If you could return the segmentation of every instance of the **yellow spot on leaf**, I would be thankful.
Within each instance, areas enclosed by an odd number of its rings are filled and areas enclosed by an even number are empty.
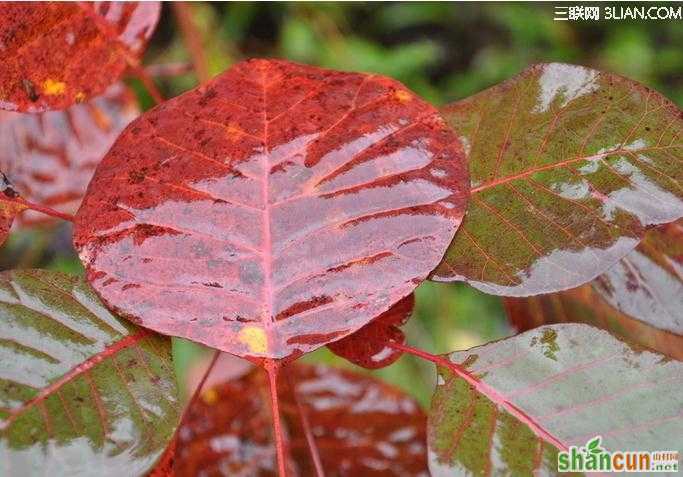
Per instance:
[[[210,388],[202,392],[201,396],[204,402],[209,405],[213,405],[218,399],[218,395],[217,391],[213,388]]]
[[[397,99],[401,102],[407,102],[412,100],[412,96],[409,92],[402,90],[397,90],[394,94]]]
[[[239,331],[238,338],[242,343],[246,344],[250,352],[257,354],[263,354],[267,352],[268,349],[266,333],[261,328],[253,326],[248,326]]]
[[[66,87],[66,83],[58,81],[53,80],[48,78],[48,79],[44,81],[42,87],[44,94],[49,95],[59,95],[64,93]]]

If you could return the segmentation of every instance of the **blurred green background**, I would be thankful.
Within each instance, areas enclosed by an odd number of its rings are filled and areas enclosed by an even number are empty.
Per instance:
[[[235,62],[251,57],[277,57],[337,69],[372,72],[392,76],[437,105],[474,94],[515,74],[534,62],[555,61],[576,63],[616,72],[645,83],[668,96],[679,105],[683,104],[683,21],[553,21],[553,4],[467,3],[194,3],[189,5],[211,74],[218,74]],[[435,352],[464,349],[511,334],[500,299],[483,294],[463,284],[426,283],[418,288],[415,317],[404,327],[410,344]],[[80,274],[81,268],[70,247],[70,232],[66,225],[56,229],[16,233],[0,253],[0,267],[47,267]],[[165,3],[160,24],[145,57],[145,64],[190,61],[171,6]],[[414,394],[424,405],[429,401],[434,379],[433,366],[405,356],[394,365],[374,373]],[[200,347],[178,340],[175,347],[176,363],[182,381],[190,364],[205,352]],[[198,80],[191,72],[182,76],[157,78],[161,89],[169,98],[195,86]],[[304,358],[354,368],[324,349]],[[145,109],[153,103],[138,82],[130,79]]]

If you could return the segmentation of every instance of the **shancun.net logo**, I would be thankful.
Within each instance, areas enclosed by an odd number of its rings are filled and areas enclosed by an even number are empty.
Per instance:
[[[568,451],[558,452],[558,472],[649,472],[654,473],[679,472],[678,451],[608,451],[601,447],[601,436],[597,436],[589,440],[584,447],[570,446]]]

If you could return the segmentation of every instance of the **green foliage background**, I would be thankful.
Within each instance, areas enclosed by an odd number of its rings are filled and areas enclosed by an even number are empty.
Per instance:
[[[582,64],[619,73],[659,90],[679,105],[683,103],[683,21],[553,21],[553,4],[529,3],[291,3],[192,3],[193,19],[198,26],[212,75],[220,73],[236,61],[251,57],[277,57],[337,69],[374,72],[394,77],[433,103],[442,104],[470,95],[514,75],[532,63],[554,61]],[[465,285],[425,283],[419,288],[416,315],[405,327],[409,343],[437,352],[463,349],[511,334],[500,299],[482,294]],[[80,274],[80,265],[70,252],[68,228],[63,226],[56,231],[33,231],[16,234],[0,253],[0,268],[46,266]],[[167,3],[145,60],[148,64],[190,60],[171,9]],[[395,383],[427,403],[433,387],[434,367],[404,356],[396,365],[374,373]],[[196,86],[197,79],[191,74],[158,80],[165,94],[170,97]],[[196,346],[179,340],[176,347],[177,366],[183,381],[187,366],[205,351]],[[323,349],[304,359],[354,367]],[[139,83],[131,80],[145,108],[153,104]]]

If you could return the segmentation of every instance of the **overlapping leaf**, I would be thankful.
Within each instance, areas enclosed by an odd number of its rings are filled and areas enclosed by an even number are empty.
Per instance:
[[[6,173],[19,193],[28,201],[47,206],[64,213],[75,213],[97,165],[126,125],[139,114],[134,95],[120,83],[112,86],[102,95],[87,103],[75,105],[64,111],[53,111],[35,114],[26,114],[0,111],[0,169]],[[44,222],[47,216],[24,213],[19,223],[27,225]]]
[[[35,112],[53,109],[64,109],[76,102],[85,101],[103,92],[108,86],[117,81],[128,66],[137,64],[159,18],[160,2],[2,2],[0,21],[0,48],[4,65],[0,70],[0,109]]]
[[[582,324],[549,325],[514,337],[462,352],[452,353],[448,359],[465,367],[471,374],[467,381],[445,366],[439,368],[439,382],[430,413],[428,430],[430,471],[434,477],[460,475],[530,475],[535,472],[545,475],[557,474],[557,451],[573,445],[582,446],[597,435],[602,436],[602,445],[608,450],[678,450],[683,448],[683,400],[679,391],[683,377],[683,364],[654,353],[637,349],[616,339],[607,332]]]
[[[664,225],[648,232],[637,248],[593,282],[593,286],[604,298],[609,303],[622,312],[656,327],[683,336],[683,221],[678,222]]]
[[[505,298],[505,306],[510,320],[518,331],[527,331],[543,325],[557,323],[584,323],[607,330],[627,340],[657,351],[678,360],[683,360],[683,336],[657,328],[618,311],[604,300],[590,283],[578,288],[551,294],[520,298]]]
[[[295,364],[285,369],[294,391],[282,380],[281,410],[288,441],[290,477],[317,475],[300,415],[299,402],[308,422],[322,467],[326,476],[427,476],[425,423],[426,418],[415,401],[401,392],[374,379],[348,372],[320,366],[315,367]],[[265,374],[258,369],[240,378],[208,389],[193,405],[179,431],[174,460],[175,477],[205,475],[238,477],[277,475],[275,450],[272,440],[272,420]]]
[[[605,271],[636,246],[647,225],[671,222],[683,215],[683,144],[681,140],[683,117],[680,110],[659,94],[630,80],[582,67],[559,64],[540,64],[532,67],[507,82],[444,108],[443,114],[460,135],[468,153],[472,186],[472,196],[467,218],[434,276],[436,280],[466,280],[484,292],[512,296],[524,296],[570,288],[583,284]]]
[[[52,476],[101,475],[103,471],[129,476],[144,475],[165,449],[179,418],[178,397],[170,351],[170,340],[134,326],[114,316],[102,305],[88,286],[81,279],[46,271],[18,271],[0,273],[0,448],[2,475],[43,476],[47,468]]]
[[[360,366],[370,369],[377,369],[388,366],[394,362],[401,356],[402,352],[387,345],[388,341],[401,343],[405,342],[405,336],[399,327],[409,319],[413,311],[415,300],[413,293],[399,302],[387,311],[351,335],[328,345],[329,349],[339,356],[343,357]]]
[[[311,350],[351,334],[410,293],[440,261],[463,216],[467,195],[467,172],[459,142],[434,109],[391,79],[364,74],[343,73],[279,61],[253,60],[239,64],[207,84],[163,104],[146,113],[127,128],[99,166],[76,218],[75,243],[93,286],[107,304],[137,322],[162,333],[185,337],[240,356],[282,358]]]
[[[7,178],[1,171],[0,173],[0,246],[6,240],[13,223],[17,215],[21,212],[26,209],[26,205],[17,201],[19,195]]]

